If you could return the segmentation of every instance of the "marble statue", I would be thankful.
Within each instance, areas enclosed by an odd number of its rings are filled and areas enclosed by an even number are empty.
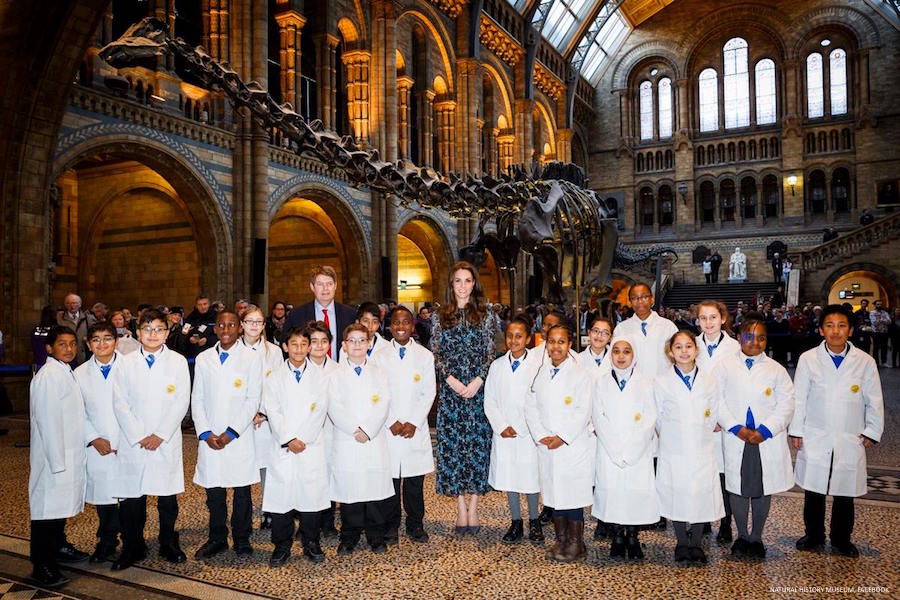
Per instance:
[[[741,251],[740,247],[736,247],[734,253],[730,256],[729,271],[729,280],[744,281],[747,279],[747,264],[746,255]]]

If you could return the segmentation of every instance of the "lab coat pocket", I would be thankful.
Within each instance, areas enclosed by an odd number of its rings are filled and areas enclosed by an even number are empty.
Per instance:
[[[808,463],[819,465],[828,465],[831,461],[831,454],[832,442],[828,434],[823,432],[807,431],[803,438],[802,447],[800,452]]]
[[[834,469],[848,469],[855,470],[865,463],[865,451],[862,440],[855,434],[842,433],[837,436],[835,440],[834,453]]]

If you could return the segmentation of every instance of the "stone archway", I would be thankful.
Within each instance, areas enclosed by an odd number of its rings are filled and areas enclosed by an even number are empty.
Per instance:
[[[115,200],[115,193],[125,194],[137,189],[152,189],[156,186],[179,210],[168,215],[175,221],[164,225],[179,223],[176,212],[182,214],[186,225],[196,242],[199,271],[198,283],[199,289],[219,299],[229,300],[232,293],[232,248],[229,200],[211,177],[198,168],[199,160],[183,147],[181,154],[157,140],[132,141],[118,135],[93,138],[70,146],[61,145],[61,151],[54,162],[52,171],[53,181],[58,181],[63,174],[86,164],[137,166],[136,179],[130,183],[124,177],[118,189],[109,189],[88,217],[92,222],[90,230],[92,234],[100,235],[103,226],[99,210]],[[97,247],[90,245],[91,240],[86,237],[83,255],[89,259],[96,258]],[[142,225],[136,224],[124,229],[139,229],[125,233],[140,235]],[[187,278],[182,283],[189,286]],[[168,200],[157,196],[164,203]],[[86,279],[78,283],[90,283]],[[170,301],[161,297],[159,301]],[[123,229],[112,226],[113,230]]]
[[[855,279],[871,282],[873,288],[880,287],[886,295],[886,305],[892,308],[898,306],[900,285],[898,285],[897,275],[890,269],[874,263],[853,263],[838,268],[827,277],[820,291],[820,298],[824,301],[830,300],[831,295],[846,283],[848,288],[852,290],[851,281]],[[849,302],[857,306],[864,296],[860,296],[850,299],[841,299],[840,302]],[[879,297],[865,296],[871,303]]]
[[[416,310],[426,301],[441,300],[449,275],[449,270],[453,263],[453,255],[449,241],[439,225],[427,216],[417,215],[405,222],[398,230],[398,283],[397,302],[410,306]]]
[[[309,270],[317,264],[330,264],[339,272],[337,299],[343,303],[356,304],[373,298],[372,291],[375,280],[368,244],[369,237],[356,213],[357,208],[331,188],[318,182],[306,182],[290,186],[270,197],[269,206],[270,229],[269,250],[269,295],[272,300],[278,299],[295,305],[312,299],[308,284]]]

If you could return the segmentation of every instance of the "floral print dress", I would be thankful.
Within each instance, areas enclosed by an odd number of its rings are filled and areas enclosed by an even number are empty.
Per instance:
[[[488,483],[492,430],[484,411],[484,385],[473,398],[464,398],[455,393],[445,381],[451,374],[465,385],[478,376],[485,380],[491,363],[495,356],[494,335],[498,326],[495,315],[489,311],[480,325],[473,326],[461,315],[456,325],[445,330],[441,327],[437,312],[432,316],[433,330],[431,345],[434,354],[439,393],[439,402],[437,414],[437,458],[436,491],[441,495],[456,496],[469,493],[482,495],[491,489]]]

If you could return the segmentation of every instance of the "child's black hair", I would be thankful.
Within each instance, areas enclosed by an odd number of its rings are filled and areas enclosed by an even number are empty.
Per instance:
[[[389,316],[390,321],[394,321],[393,320],[395,313],[400,311],[409,313],[411,320],[415,318],[411,310],[402,304],[398,304],[390,311]],[[378,316],[379,312],[374,315]]]
[[[844,316],[851,327],[853,326],[853,320],[852,315],[843,305],[833,304],[828,304],[822,311],[819,319],[820,327],[825,321],[826,317],[834,314],[838,314]]]
[[[363,317],[364,314],[370,314],[375,317],[380,319],[380,309],[378,305],[370,301],[366,301],[359,305],[356,312],[356,319],[359,320]]]
[[[150,323],[155,320],[158,320],[165,324],[165,329],[168,329],[168,322],[166,316],[160,312],[154,309],[149,309],[143,312],[139,320],[138,326],[140,327],[141,325]]]
[[[86,338],[90,339],[99,332],[106,332],[111,334],[115,339],[117,336],[117,332],[115,326],[109,321],[101,321],[95,323],[88,328]]]
[[[311,330],[309,325],[305,326],[295,325],[287,330],[282,336],[282,341],[285,345],[293,337],[303,337],[310,341],[311,337]]]
[[[507,324],[507,328],[514,323],[520,324],[524,326],[527,334],[531,334],[533,327],[533,322],[529,316],[524,313],[516,315],[509,320]]]
[[[57,340],[62,335],[70,335],[77,338],[75,332],[67,326],[56,325],[51,327],[46,337],[45,344],[53,346]]]

